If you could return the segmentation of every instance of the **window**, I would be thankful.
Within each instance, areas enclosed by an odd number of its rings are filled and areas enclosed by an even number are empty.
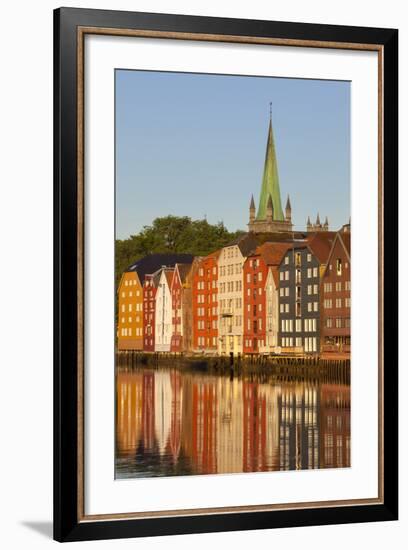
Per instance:
[[[282,282],[284,279],[284,273],[282,270],[279,275],[279,278]],[[121,294],[124,295],[124,293]]]
[[[250,273],[247,273],[247,283],[250,283],[251,281],[251,277]]]
[[[307,288],[307,294],[310,295],[312,294],[312,287],[313,289],[312,285],[308,285]]]
[[[318,269],[319,268],[315,267],[313,269],[313,277],[318,277]]]
[[[295,279],[297,284],[301,283],[301,271],[302,270],[298,269],[296,271],[296,279]]]
[[[342,319],[340,318],[336,318],[336,328],[342,328]]]
[[[296,302],[296,317],[301,317],[301,306],[300,302]]]
[[[323,303],[325,309],[331,309],[332,307],[332,299],[325,299]]]
[[[285,313],[289,313],[289,304],[287,304],[289,303],[285,304]]]
[[[346,308],[350,308],[351,304],[351,302],[350,298],[346,298],[345,301],[345,306]]]
[[[290,290],[289,287],[286,287],[285,290],[285,296],[288,297],[289,297]]]
[[[125,306],[123,303],[121,307],[121,312],[125,312]]]
[[[311,262],[312,258],[312,256],[309,252],[307,255],[307,261],[310,262]]]
[[[341,308],[342,306],[342,302],[341,298],[337,298],[336,301],[336,308]]]
[[[327,318],[326,321],[326,328],[332,328],[333,324],[333,319],[331,318]]]
[[[284,313],[284,305],[282,302],[280,305],[280,313]]]
[[[289,271],[286,271],[285,274],[285,280],[289,280]]]
[[[332,292],[332,283],[324,283],[324,292],[328,292],[326,293]]]
[[[316,312],[318,311],[318,302],[314,302],[313,307],[313,311]]]
[[[307,277],[310,278],[312,277],[312,268],[308,268],[307,271]]]
[[[351,289],[351,283],[350,281],[346,281],[345,284],[345,289],[346,291],[350,291]]]
[[[295,255],[295,265],[297,266],[301,266],[301,253],[297,252]]]
[[[342,285],[341,281],[337,282],[336,281],[335,288],[337,292],[338,290],[338,292],[342,290]]]
[[[302,330],[302,320],[300,319],[296,319],[295,322],[295,328],[296,332],[301,332]]]
[[[258,275],[258,281],[262,281],[262,272],[259,272]]]
[[[309,302],[307,305],[307,311],[310,312],[312,311],[312,302]]]
[[[286,256],[284,262],[287,266],[289,263],[289,256]]]
[[[296,337],[295,342],[296,347],[302,347],[302,338],[300,337]]]
[[[336,269],[337,275],[341,275],[342,273],[342,262],[341,258],[338,258],[336,261]]]
[[[313,294],[318,294],[318,285],[316,284],[314,285],[313,286]]]
[[[279,289],[279,294],[281,297],[284,296],[285,289],[282,287]]]

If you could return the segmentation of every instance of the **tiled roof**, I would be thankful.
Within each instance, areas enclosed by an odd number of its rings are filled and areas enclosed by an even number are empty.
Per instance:
[[[169,289],[171,285],[174,272],[174,269],[165,269],[165,275],[167,282]]]
[[[257,248],[253,255],[260,255],[263,259],[267,265],[274,266],[278,266],[286,252],[293,246],[293,243],[285,243],[279,242],[275,243],[267,242],[258,247]]]
[[[339,232],[339,237],[340,237],[349,256],[350,258],[351,250],[351,234],[350,232],[346,232],[342,231],[344,232]]]
[[[232,246],[237,245],[245,258],[255,251],[257,247],[264,243],[293,243],[293,240],[303,240],[307,237],[307,233],[297,232],[286,232],[260,233],[256,234],[252,232],[248,232],[241,235],[236,239],[227,245],[225,246]]]
[[[326,264],[328,259],[331,248],[337,232],[328,231],[326,232],[319,232],[312,234],[308,240],[308,245],[312,252],[321,264]]]
[[[186,278],[190,271],[192,266],[192,263],[188,263],[181,264],[183,263],[177,263],[177,266],[180,277],[181,283],[184,283],[186,279]]]
[[[174,267],[176,263],[191,263],[195,256],[188,254],[151,254],[140,259],[135,262],[126,269],[127,272],[135,272],[139,275],[139,280],[143,282],[145,275],[154,273],[163,266]]]

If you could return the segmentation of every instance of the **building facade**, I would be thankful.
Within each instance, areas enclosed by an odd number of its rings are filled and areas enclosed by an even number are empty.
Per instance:
[[[322,279],[321,291],[321,299],[322,317],[321,322],[322,344],[322,351],[327,352],[350,353],[351,345],[351,329],[350,325],[351,313],[351,260],[350,249],[351,235],[349,231],[341,231],[336,235]]]
[[[176,264],[171,285],[172,305],[172,323],[171,352],[180,353],[191,349],[191,314],[187,316],[186,308],[191,311],[191,305],[188,304],[191,302],[191,289],[188,283],[188,276],[193,264]],[[189,293],[189,298],[186,297]]]
[[[159,270],[153,274],[146,274],[143,286],[143,317],[144,321],[143,326],[143,351],[154,352],[155,348],[155,319],[156,297],[157,288],[160,280],[161,270]]]
[[[221,354],[242,353],[243,349],[243,266],[245,261],[249,254],[255,250],[257,246],[257,239],[251,234],[245,234],[221,250],[218,259],[218,306],[219,316],[218,329],[219,333],[218,342],[218,352]]]
[[[143,289],[136,271],[127,271],[123,273],[118,290],[118,327],[117,331],[118,347],[119,350],[143,350]]]
[[[243,348],[244,353],[270,353],[275,352],[278,345],[278,299],[276,282],[277,278],[277,268],[284,254],[291,244],[282,242],[277,243],[267,242],[258,247],[245,261],[243,270],[244,300],[244,325]]]
[[[217,252],[206,257],[198,259],[193,270],[192,281],[192,314],[193,336],[193,350],[213,354],[217,353],[218,341],[218,260],[219,253]]]
[[[283,353],[318,353],[320,349],[320,339],[319,284],[320,280],[319,271],[320,266],[319,262],[308,246],[298,246],[286,251],[279,268],[279,343]]]
[[[162,352],[169,352],[171,347],[172,327],[172,303],[171,286],[174,269],[170,268],[162,268],[155,299],[155,351]]]

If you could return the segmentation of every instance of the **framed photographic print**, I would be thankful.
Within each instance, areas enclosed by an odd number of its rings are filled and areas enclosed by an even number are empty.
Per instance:
[[[54,14],[55,226],[54,537],[63,541],[391,520],[397,519],[397,243],[397,30],[62,8]]]

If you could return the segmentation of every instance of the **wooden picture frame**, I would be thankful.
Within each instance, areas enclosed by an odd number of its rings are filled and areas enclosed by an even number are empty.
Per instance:
[[[54,539],[66,541],[192,533],[393,520],[398,518],[398,450],[397,397],[398,393],[397,232],[398,220],[397,197],[398,129],[398,30],[295,23],[64,8],[54,11],[54,324]],[[334,502],[305,502],[277,505],[245,506],[221,509],[178,510],[163,512],[90,516],[85,514],[84,497],[84,398],[84,233],[86,226],[84,215],[84,91],[84,36],[94,34],[148,38],[270,45],[374,51],[378,53],[379,78],[378,83],[379,113],[378,162],[379,216],[378,249],[379,253],[379,326],[378,463],[379,495],[375,498]]]

